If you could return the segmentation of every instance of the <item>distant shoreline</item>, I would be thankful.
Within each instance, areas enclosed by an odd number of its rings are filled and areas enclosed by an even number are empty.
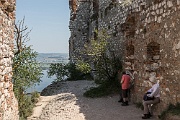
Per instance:
[[[38,53],[38,55],[36,59],[40,64],[43,70],[43,72],[42,70],[43,75],[41,79],[42,80],[39,84],[35,84],[37,85],[31,87],[26,90],[26,93],[31,93],[35,91],[39,92],[39,93],[43,92],[41,91],[53,82],[51,81],[55,81],[53,80],[57,78],[54,76],[50,78],[46,77],[48,76],[47,73],[48,69],[50,65],[50,64],[55,63],[68,63],[69,59],[68,61],[68,53]],[[59,60],[60,59],[62,60]]]

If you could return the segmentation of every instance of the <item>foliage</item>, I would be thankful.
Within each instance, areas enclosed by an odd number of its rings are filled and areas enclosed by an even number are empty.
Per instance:
[[[58,81],[67,80],[65,79],[70,80],[80,80],[84,79],[88,77],[90,77],[89,73],[82,73],[78,68],[77,70],[76,64],[72,63],[65,64],[63,63],[52,63],[49,68],[48,73],[48,77],[50,77],[54,75],[56,76],[56,78],[54,82]]]
[[[90,43],[85,44],[85,50],[84,52],[87,56],[88,54],[88,59],[80,59],[81,63],[81,64],[78,63],[80,62],[77,62],[78,66],[78,70],[80,68],[81,71],[90,71],[89,69],[93,70],[95,74],[95,81],[102,84],[97,88],[93,88],[86,92],[85,95],[86,96],[92,96],[90,97],[99,96],[103,95],[102,96],[112,93],[109,91],[113,91],[113,89],[117,89],[118,85],[119,85],[117,77],[118,73],[119,72],[117,71],[122,69],[121,58],[115,56],[115,54],[113,50],[111,49],[113,48],[109,42],[108,44],[108,40],[110,36],[108,35],[106,30],[102,30],[98,31],[95,31],[97,35],[97,38],[90,41]],[[84,64],[82,64],[83,63],[84,61]],[[99,90],[99,95],[98,93]]]
[[[101,80],[105,80],[114,81],[116,78],[118,74],[118,70],[121,70],[122,68],[121,60],[120,58],[116,58],[112,56],[113,58],[108,57],[105,55],[103,55],[95,64],[96,72],[98,76],[98,79]]]
[[[26,42],[31,39],[28,37],[30,30],[29,32],[25,32],[29,29],[28,28],[27,26],[24,26],[24,18],[22,21],[18,22],[15,26],[15,43],[14,50],[13,67],[13,83],[15,87],[15,89],[21,87],[25,90],[26,88],[31,86],[35,84],[36,83],[40,82],[40,79],[42,75],[42,71],[40,65],[36,59],[37,55],[38,55],[37,52],[33,51],[34,50],[30,47],[32,46],[28,46],[27,47]]]
[[[20,120],[24,120],[25,119],[32,114],[33,110],[33,108],[35,105],[36,102],[37,104],[38,99],[40,96],[38,92],[34,92],[30,95],[25,95],[21,96],[20,101],[22,102],[19,102],[19,107],[22,109],[19,109]]]
[[[42,75],[39,63],[36,60],[37,53],[33,51],[30,47],[24,47],[23,51],[22,51],[14,56],[13,61],[13,78],[14,90],[18,89],[22,87],[24,90],[29,87],[35,84],[36,83],[40,82],[41,75]]]
[[[159,116],[161,120],[164,120],[167,116],[169,113],[173,115],[177,115],[180,116],[180,103],[175,104],[177,105],[170,104],[166,110],[162,112],[160,116]]]
[[[107,41],[110,36],[108,35],[106,30],[102,30],[98,31],[95,31],[97,35],[97,39],[92,39],[90,43],[85,44],[85,50],[84,52],[87,56],[88,54],[88,59],[80,59],[81,62],[77,62],[78,70],[79,68],[82,72],[86,71],[85,72],[92,70],[95,70],[96,74],[100,80],[103,79],[113,80],[117,74],[117,71],[120,69],[122,69],[121,59],[115,56],[115,54],[113,50],[112,52],[110,45]],[[83,63],[85,64],[82,64]]]
[[[100,55],[101,57],[102,55],[106,50],[106,48],[108,44],[107,40],[110,36],[108,35],[106,30],[101,30],[99,31],[95,30],[95,34],[97,34],[97,35],[96,39],[92,39],[90,43],[91,44],[85,44],[85,49],[87,50],[83,52],[86,52],[84,53],[91,57],[94,61],[98,59]]]
[[[32,102],[30,97],[25,95],[23,95],[23,97],[22,95],[20,99],[19,97],[19,101],[20,101],[22,102],[18,102],[19,112],[20,120],[24,120],[25,119],[32,114],[32,111],[34,106]]]
[[[65,77],[68,76],[68,72],[66,68],[66,65],[63,63],[51,63],[49,68],[48,71],[48,77],[54,76],[55,74],[56,78],[55,81],[58,81],[65,80]]]
[[[31,86],[35,85],[35,84],[40,82],[40,79],[42,75],[42,71],[40,65],[36,60],[37,54],[38,53],[32,50],[34,49],[31,49],[31,46],[27,46],[26,43],[26,42],[31,39],[28,36],[30,32],[31,31],[27,32],[28,28],[27,26],[24,26],[24,18],[22,21],[18,22],[15,26],[15,38],[14,55],[12,69],[13,67],[13,73],[12,80],[14,87],[13,87],[15,95],[18,101],[18,103],[20,118],[24,118],[24,119],[29,115],[31,114],[32,110],[32,102],[30,98],[24,94],[26,89]]]
[[[85,73],[90,73],[91,71],[91,66],[87,63],[84,62],[80,60],[78,60],[76,66],[77,70],[82,71]]]
[[[89,72],[84,72],[86,73],[81,72],[77,67],[77,64],[73,63],[68,63],[66,69],[67,67],[69,75],[67,79],[68,80],[80,80],[87,79],[91,79],[91,74],[90,76]]]
[[[40,94],[36,91],[32,93],[31,94],[31,100],[33,103],[37,103],[40,96]]]

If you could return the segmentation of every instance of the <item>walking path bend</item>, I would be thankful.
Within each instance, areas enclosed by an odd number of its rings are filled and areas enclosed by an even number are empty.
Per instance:
[[[68,81],[49,86],[42,91],[43,96],[40,97],[40,101],[39,101],[34,109],[33,115],[28,118],[28,120],[143,120],[141,119],[142,113],[143,111],[135,107],[131,102],[129,106],[121,106],[121,104],[117,102],[120,96],[116,95],[99,98],[89,98],[83,97],[83,94],[86,90],[95,85],[93,81],[81,80],[79,81]],[[151,118],[151,120],[155,120],[155,118]]]

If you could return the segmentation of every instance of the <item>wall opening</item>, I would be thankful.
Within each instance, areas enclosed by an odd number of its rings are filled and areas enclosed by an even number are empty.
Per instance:
[[[134,47],[131,43],[131,45],[127,46],[126,51],[127,51],[126,56],[129,56],[134,55]]]
[[[154,62],[159,59],[160,59],[160,44],[159,44],[156,42],[152,42],[148,44],[147,47],[147,60],[150,61]]]
[[[135,14],[132,14],[128,15],[128,16],[125,22],[126,23],[121,24],[121,31],[125,34],[123,35],[127,38],[133,38],[135,34],[136,29],[136,25]]]

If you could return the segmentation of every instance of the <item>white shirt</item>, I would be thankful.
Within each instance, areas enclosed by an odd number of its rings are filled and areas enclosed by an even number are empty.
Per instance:
[[[152,96],[156,97],[160,97],[160,91],[159,84],[157,83],[153,85],[151,89],[150,89],[147,91],[152,93],[147,95],[150,97],[154,97]]]

